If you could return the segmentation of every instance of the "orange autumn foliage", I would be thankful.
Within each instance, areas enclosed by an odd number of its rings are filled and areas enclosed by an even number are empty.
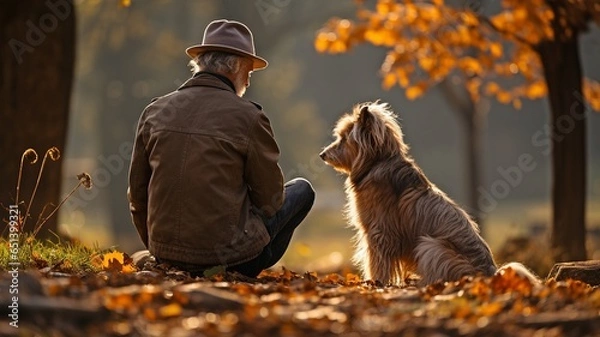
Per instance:
[[[405,95],[410,99],[421,97],[427,90],[449,76],[461,79],[473,100],[477,101],[482,95],[492,96],[502,103],[511,104],[519,110],[523,99],[538,99],[546,96],[547,89],[539,56],[535,48],[542,41],[556,38],[551,23],[555,14],[544,0],[502,0],[500,12],[490,17],[484,16],[474,8],[459,8],[450,6],[443,0],[421,1],[403,0],[378,0],[374,8],[370,9],[361,1],[357,1],[358,7],[355,20],[332,18],[318,31],[315,40],[316,51],[323,53],[346,53],[356,45],[368,43],[388,50],[380,70],[383,79],[382,84],[385,90],[397,85],[405,89]],[[561,13],[561,22],[565,28],[561,34],[568,36],[574,33],[572,27],[583,28],[588,20],[600,21],[600,5],[594,1],[570,0],[567,13]],[[600,83],[586,78],[584,85],[584,95],[593,109],[600,110]],[[513,80],[516,75],[521,79],[517,83]]]
[[[127,254],[117,251],[110,251],[92,259],[92,264],[97,268],[102,270],[109,271],[127,273],[131,273],[137,271],[136,267],[132,264],[132,260]]]

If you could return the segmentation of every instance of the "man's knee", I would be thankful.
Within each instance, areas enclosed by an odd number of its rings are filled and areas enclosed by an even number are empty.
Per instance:
[[[311,207],[314,202],[315,196],[315,191],[311,183],[307,179],[303,178],[294,178],[285,185],[293,189],[295,193],[297,193],[302,196],[303,200],[305,200]]]

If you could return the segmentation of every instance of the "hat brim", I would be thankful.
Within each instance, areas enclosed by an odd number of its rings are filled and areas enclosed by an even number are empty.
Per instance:
[[[214,44],[206,44],[204,45],[195,45],[191,46],[186,49],[186,54],[192,59],[203,53],[210,51],[219,51],[228,52],[234,54],[251,58],[253,61],[253,70],[260,70],[265,68],[268,66],[268,62],[264,59],[237,48],[233,48],[229,46]]]

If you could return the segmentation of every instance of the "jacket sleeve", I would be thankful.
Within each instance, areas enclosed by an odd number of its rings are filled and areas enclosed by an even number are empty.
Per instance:
[[[132,220],[143,243],[148,249],[147,209],[148,195],[148,186],[151,174],[151,169],[149,163],[149,159],[146,152],[143,131],[144,120],[142,115],[139,122],[133,148],[129,174],[129,183],[127,192]]]
[[[284,195],[284,180],[282,171],[278,163],[280,152],[274,137],[269,120],[265,114],[261,112],[251,131],[250,135],[248,153],[245,171],[245,177],[248,185],[251,201],[255,207],[259,209],[262,216],[271,217],[280,209],[283,203]]]

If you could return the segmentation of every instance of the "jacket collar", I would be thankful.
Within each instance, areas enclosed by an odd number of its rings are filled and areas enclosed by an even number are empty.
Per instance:
[[[232,82],[226,77],[218,74],[206,72],[199,72],[195,74],[177,89],[180,90],[190,87],[195,86],[207,86],[230,91],[236,93],[235,88]]]

